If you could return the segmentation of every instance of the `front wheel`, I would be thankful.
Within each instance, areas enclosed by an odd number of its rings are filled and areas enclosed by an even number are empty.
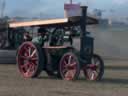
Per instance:
[[[77,57],[74,53],[70,52],[66,52],[68,53],[65,53],[62,57],[60,61],[59,67],[59,71],[62,78],[62,79],[69,80],[76,80],[74,79],[78,78],[80,71],[80,67],[79,62]]]
[[[91,81],[101,80],[103,76],[104,72],[104,63],[101,57],[95,54],[94,54],[91,59],[91,64],[85,64],[83,68],[83,72],[87,80],[93,80]]]

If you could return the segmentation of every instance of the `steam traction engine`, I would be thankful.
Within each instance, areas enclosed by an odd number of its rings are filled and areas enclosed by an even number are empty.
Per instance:
[[[61,19],[42,20],[36,21],[24,22],[10,23],[9,27],[13,28],[24,27],[29,27],[27,26],[45,28],[48,32],[47,34],[48,38],[47,42],[48,43],[43,46],[41,46],[35,43],[30,42],[32,41],[22,43],[18,49],[17,52],[17,58],[16,56],[18,68],[22,76],[26,78],[34,78],[38,76],[41,72],[42,71],[46,71],[49,76],[56,76],[56,77],[68,80],[73,80],[78,78],[80,73],[80,70],[83,70],[83,72],[87,80],[99,80],[102,78],[104,71],[104,65],[103,61],[100,56],[96,55],[93,51],[94,49],[93,38],[88,36],[88,32],[86,30],[86,25],[89,24],[96,24],[98,21],[96,19],[89,17],[86,15],[87,11],[87,7],[85,6],[83,7],[82,8],[82,16],[73,17]],[[74,46],[73,41],[76,31],[80,31],[80,50],[79,50],[72,46]],[[67,31],[68,31],[70,35],[66,37],[68,38],[66,41],[65,35]],[[56,36],[56,43],[54,40],[54,45],[52,38],[54,37]],[[70,43],[70,45],[65,45],[65,41]],[[59,35],[55,35],[55,34],[59,34]]]

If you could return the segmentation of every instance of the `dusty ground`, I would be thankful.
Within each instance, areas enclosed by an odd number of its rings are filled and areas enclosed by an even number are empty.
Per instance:
[[[17,70],[17,68],[15,64],[0,64],[0,96],[122,96],[127,96],[128,92],[128,61],[116,60],[105,60],[106,66],[106,68],[104,76],[102,81],[98,82],[93,82],[87,81],[82,77],[80,77],[80,79],[76,81],[70,81],[58,80],[53,78],[49,78],[43,71],[39,78],[33,79],[25,79],[20,76]]]

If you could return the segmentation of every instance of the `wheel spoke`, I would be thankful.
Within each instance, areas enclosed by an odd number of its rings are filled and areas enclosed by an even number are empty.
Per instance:
[[[66,63],[65,67],[69,67],[73,65],[71,63],[72,59],[71,61],[72,57],[71,54],[68,59],[68,63],[64,62]]]
[[[92,58],[91,63],[94,64],[95,64],[96,60],[95,62],[95,58]]]
[[[72,56],[70,54],[68,61],[68,65],[70,65]]]
[[[70,67],[74,67],[78,64],[75,62],[69,65]]]
[[[86,69],[86,74],[89,80],[96,80],[96,79],[98,75],[97,71],[90,68],[88,69]]]
[[[89,74],[91,75],[90,78],[90,80],[94,80],[94,76],[95,77],[93,73]]]
[[[70,75],[70,71],[67,71],[64,76],[66,77],[64,78],[71,78]]]
[[[66,61],[64,59],[64,64],[67,65]]]
[[[38,65],[38,64],[37,60],[32,60],[31,63],[35,64],[33,65]]]
[[[33,57],[36,53],[36,49],[32,52],[31,57]]]
[[[24,70],[26,70],[25,74],[28,76],[32,74],[31,73],[35,70],[35,66],[32,62],[31,64],[28,64],[27,69]]]
[[[31,58],[32,61],[37,61],[39,59],[36,57]]]
[[[97,62],[95,63],[96,67],[100,67],[100,62]]]
[[[96,59],[95,60],[95,68],[96,66],[95,71],[99,72],[100,66],[100,61]]]
[[[24,49],[24,54],[27,56],[29,56],[29,54],[27,46],[25,46]]]
[[[71,74],[73,78],[76,72],[75,68],[74,70],[71,71]]]
[[[30,66],[30,70],[32,73],[35,69],[36,65],[35,64],[31,62]]]
[[[22,47],[25,49],[23,50],[28,50],[28,47],[26,46]]]
[[[20,58],[26,60],[28,58],[25,56],[19,56]]]
[[[68,64],[64,67],[67,68],[68,70],[72,70],[76,68],[76,64],[78,63],[75,62],[71,64]]]
[[[28,53],[30,57],[31,55],[31,47],[28,47]]]
[[[68,71],[70,72],[70,73],[72,77],[73,77],[76,71],[76,69],[72,69]]]
[[[29,64],[27,63],[20,66],[22,69],[23,69],[27,70],[29,66]]]
[[[96,70],[94,70],[98,73],[100,73],[100,66],[96,67]]]
[[[92,71],[91,76],[91,80],[95,80],[97,76],[97,72],[96,71]]]
[[[24,53],[24,56],[29,56],[29,54],[26,50]]]
[[[67,71],[65,74],[65,79],[68,80],[72,80],[74,76],[74,73],[71,71]]]
[[[31,75],[30,69],[29,69],[24,73],[26,77],[30,77],[28,76]]]

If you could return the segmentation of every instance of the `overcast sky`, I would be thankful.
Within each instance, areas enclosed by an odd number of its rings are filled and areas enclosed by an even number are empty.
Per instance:
[[[37,17],[41,15],[41,16],[46,17],[62,17],[63,15],[63,4],[67,2],[69,2],[69,0],[6,0],[6,8],[5,13],[10,16],[33,16]],[[106,10],[107,11],[103,14],[106,16],[112,16],[110,15],[117,16],[128,16],[128,11],[127,13],[128,5],[128,0],[73,0],[73,2],[77,2],[82,4],[83,5],[88,5],[89,10],[91,10],[95,8]],[[113,10],[111,13],[110,10]],[[3,0],[0,0],[1,1]]]

